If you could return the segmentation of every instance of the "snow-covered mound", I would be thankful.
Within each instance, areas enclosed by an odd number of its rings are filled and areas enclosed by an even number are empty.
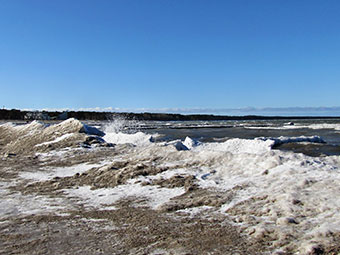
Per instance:
[[[256,154],[262,154],[267,152],[270,151],[275,142],[272,140],[255,140],[234,138],[221,143],[209,143],[201,144],[200,146],[194,147],[194,150],[203,151],[212,151],[229,152],[233,154],[249,153]]]
[[[62,147],[74,146],[80,142],[86,140],[87,135],[104,136],[104,133],[96,128],[87,125],[73,118],[71,118],[60,123],[52,125],[47,125],[37,121],[22,125],[16,125],[11,123],[7,123],[0,126],[1,138],[5,146],[1,149],[8,153],[20,153],[33,152],[39,150],[49,150]]]
[[[299,143],[303,142],[310,143],[326,143],[321,137],[317,136],[307,137],[303,136],[299,137],[283,137],[271,138],[264,137],[252,139],[242,139],[236,138],[230,139],[224,142],[218,143],[200,143],[194,140],[187,136],[184,142],[178,141],[175,146],[179,150],[190,150],[192,149],[200,151],[220,151],[229,152],[233,154],[248,153],[257,154],[261,154],[265,153],[269,151],[274,147],[282,144],[291,143]]]
[[[170,179],[174,176],[193,175],[200,188],[218,190],[229,199],[220,205],[215,201],[219,211],[226,214],[248,235],[261,242],[268,242],[273,250],[280,252],[291,252],[298,254],[310,254],[318,248],[329,247],[340,234],[340,200],[338,195],[340,191],[340,157],[334,156],[317,158],[291,152],[276,150],[271,150],[276,141],[272,139],[265,140],[259,139],[231,139],[221,143],[208,143],[199,145],[190,149],[178,151],[172,143],[168,146],[148,147],[126,156],[130,162],[141,164],[145,159],[150,160],[150,155],[156,156],[159,163],[170,169],[155,176],[141,176],[140,180],[147,183],[151,183],[155,180]],[[287,139],[281,138],[279,142],[322,142],[318,139],[300,138]],[[192,199],[186,203],[180,201],[173,206],[183,208],[192,207]]]
[[[44,131],[45,134],[58,133],[64,134],[69,133],[84,133],[90,135],[94,135],[103,136],[106,134],[105,133],[94,127],[89,126],[83,123],[76,119],[72,118],[70,118],[58,124],[54,125],[48,126]]]

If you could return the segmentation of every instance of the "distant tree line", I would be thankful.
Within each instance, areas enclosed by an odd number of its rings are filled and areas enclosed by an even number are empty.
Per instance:
[[[75,118],[79,120],[109,120],[117,118],[121,118],[133,120],[167,121],[190,121],[233,120],[266,120],[283,119],[281,120],[290,119],[309,119],[332,118],[340,118],[338,117],[320,117],[300,116],[296,117],[288,116],[283,117],[281,116],[257,116],[255,115],[239,116],[203,115],[199,114],[191,115],[174,114],[160,113],[120,113],[104,112],[82,111],[69,111],[65,112],[51,111],[23,111],[15,109],[10,110],[4,109],[0,109],[0,119],[3,120],[61,120],[69,118]]]
[[[27,112],[13,109],[12,110],[8,110],[2,109],[0,111],[0,119],[5,120],[24,120],[24,116],[25,116]]]

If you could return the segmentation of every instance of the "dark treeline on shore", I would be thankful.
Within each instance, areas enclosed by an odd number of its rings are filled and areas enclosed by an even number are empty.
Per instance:
[[[204,114],[186,115],[178,114],[156,113],[127,113],[82,111],[69,111],[65,112],[51,111],[23,111],[15,109],[10,110],[4,109],[0,109],[0,119],[3,120],[61,120],[69,118],[75,118],[79,120],[110,120],[119,117],[119,118],[139,120],[164,121],[199,121],[222,120],[266,120],[305,119],[340,118],[340,117],[328,116],[319,117],[311,116],[258,116],[254,115],[240,116],[233,116],[211,115]]]

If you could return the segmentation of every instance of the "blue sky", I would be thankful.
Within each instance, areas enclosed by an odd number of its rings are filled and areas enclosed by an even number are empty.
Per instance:
[[[326,108],[332,113],[340,114],[340,1],[334,0],[204,0],[60,0],[56,1],[34,0],[0,0],[0,104],[6,108],[35,109],[95,109],[111,108],[138,111],[144,110],[159,111],[226,113],[230,110],[239,109],[246,114],[258,109],[283,109],[298,109],[308,112]]]

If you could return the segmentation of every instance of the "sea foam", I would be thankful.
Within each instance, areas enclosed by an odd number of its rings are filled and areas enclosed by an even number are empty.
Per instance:
[[[138,125],[136,121],[131,121],[123,119],[115,119],[104,126],[103,130],[104,130],[105,134],[104,138],[106,142],[117,144],[124,144],[129,143],[138,146],[147,146],[152,143],[154,139],[152,135],[149,135],[139,131],[137,127]]]

